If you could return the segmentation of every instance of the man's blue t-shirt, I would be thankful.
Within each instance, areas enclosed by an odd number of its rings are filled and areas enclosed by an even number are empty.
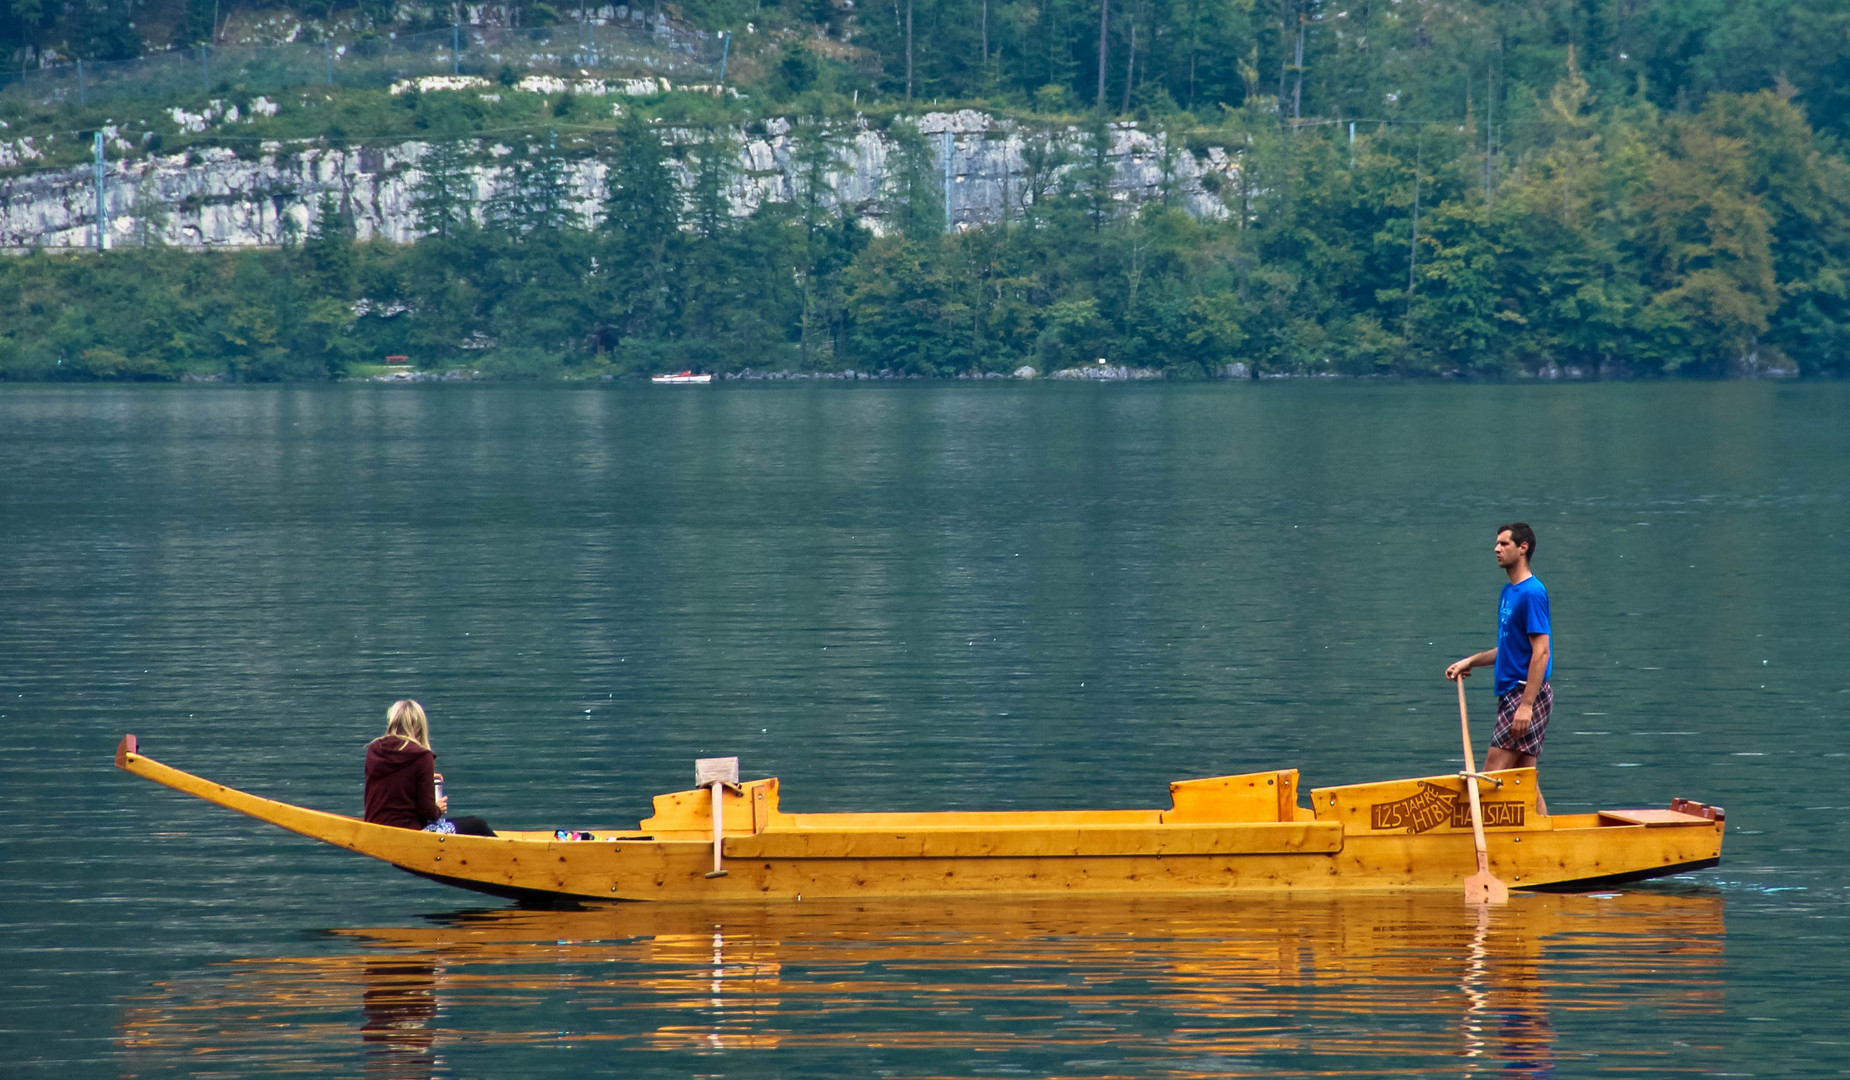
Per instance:
[[[1505,585],[1500,595],[1496,660],[1494,671],[1494,691],[1500,696],[1526,683],[1533,652],[1530,634],[1551,634],[1549,599],[1545,587],[1538,577],[1531,576],[1519,583]],[[1550,678],[1552,673],[1552,647],[1544,678]]]

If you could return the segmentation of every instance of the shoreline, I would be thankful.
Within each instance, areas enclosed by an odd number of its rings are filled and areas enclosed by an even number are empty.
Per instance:
[[[1528,373],[1499,377],[1454,372],[1431,375],[1315,373],[1262,373],[1255,375],[1176,378],[1154,369],[1132,369],[1132,374],[1093,374],[1089,368],[1028,376],[996,372],[926,375],[917,373],[841,371],[837,372],[747,371],[714,374],[713,384],[881,383],[932,384],[975,383],[1069,383],[1191,385],[1298,382],[1360,383],[1365,382],[1429,385],[1460,384],[1522,386],[1569,384],[1697,384],[1742,383],[1826,384],[1844,381],[1826,376],[1807,376],[1788,369],[1723,376],[1536,375]],[[649,374],[612,374],[549,378],[499,378],[477,371],[452,370],[443,372],[400,372],[319,380],[240,380],[189,373],[176,379],[94,379],[0,380],[0,387],[107,386],[271,387],[458,384],[512,386],[649,386]]]

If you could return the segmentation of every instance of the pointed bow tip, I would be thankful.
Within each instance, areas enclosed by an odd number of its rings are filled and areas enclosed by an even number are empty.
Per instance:
[[[115,765],[119,768],[126,768],[128,763],[128,757],[137,753],[137,737],[132,734],[125,734],[116,749],[115,758]]]

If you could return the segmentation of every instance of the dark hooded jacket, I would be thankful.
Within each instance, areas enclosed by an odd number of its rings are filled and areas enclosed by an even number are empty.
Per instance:
[[[442,816],[434,799],[434,752],[395,736],[384,736],[369,743],[365,765],[364,821],[408,829],[419,829]]]

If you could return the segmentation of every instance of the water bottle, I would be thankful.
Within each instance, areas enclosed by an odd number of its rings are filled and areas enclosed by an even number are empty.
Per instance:
[[[436,799],[440,802],[444,799],[444,788],[443,781],[440,775],[434,778],[434,794]]]

